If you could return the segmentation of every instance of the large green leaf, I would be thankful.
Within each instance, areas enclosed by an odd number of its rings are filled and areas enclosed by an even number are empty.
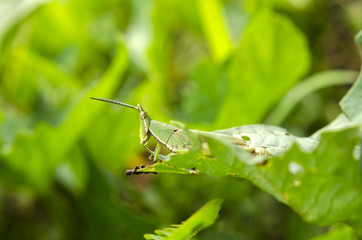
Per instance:
[[[249,125],[216,131],[212,133],[185,130],[194,146],[186,154],[170,154],[168,161],[160,162],[140,170],[140,172],[168,172],[188,174],[204,174],[214,176],[229,176],[245,178],[280,201],[289,206],[308,222],[323,225],[330,225],[342,222],[348,224],[356,230],[362,233],[362,217],[358,214],[362,209],[362,183],[358,159],[360,159],[360,150],[357,146],[360,136],[359,130],[361,126],[360,112],[355,110],[360,105],[361,99],[360,78],[342,101],[341,105],[344,111],[335,121],[309,138],[301,138],[290,135],[285,129],[264,125]],[[245,140],[247,145],[242,147],[232,144],[216,134],[223,134]],[[253,156],[245,150],[255,153],[259,153],[260,156]],[[357,35],[357,42],[361,35]]]
[[[182,106],[183,112],[186,116],[188,121],[212,123],[215,119],[217,115],[218,111],[222,105],[221,99],[224,99],[226,92],[226,78],[224,68],[220,66],[209,61],[203,61],[198,64],[194,70],[192,77],[194,81],[193,81],[191,86],[189,90],[184,94],[184,98],[182,102]]]
[[[227,84],[228,93],[217,119],[216,124],[217,128],[228,126],[234,126],[251,123],[261,122],[266,113],[273,104],[286,93],[289,88],[294,85],[303,74],[305,74],[309,66],[309,59],[307,43],[300,31],[295,27],[291,21],[284,17],[273,13],[267,10],[263,10],[259,14],[255,15],[247,27],[243,35],[240,45],[233,58],[229,72],[228,85]]]
[[[317,139],[310,139],[315,149],[312,153],[301,150],[298,146],[294,145],[283,155],[267,159],[250,155],[244,150],[221,140],[216,137],[202,136],[203,141],[209,145],[210,154],[206,154],[196,147],[182,155],[170,155],[170,160],[156,164],[140,171],[175,172],[189,174],[203,174],[215,176],[229,176],[245,178],[272,195],[280,201],[288,205],[304,219],[311,223],[326,225],[342,222],[348,223],[360,231],[362,227],[362,220],[358,213],[362,207],[362,187],[359,170],[358,162],[353,156],[353,151],[358,141],[358,131],[354,128],[336,132],[331,132],[322,134],[319,145]],[[283,146],[289,143],[295,142],[303,148],[310,148],[311,142],[298,141],[298,138],[281,138],[277,142],[267,141],[258,145],[267,147],[276,145]],[[255,126],[251,126],[250,132],[255,132]],[[258,136],[248,134],[251,139]],[[275,129],[268,134],[275,135]],[[202,134],[197,136],[200,138]]]

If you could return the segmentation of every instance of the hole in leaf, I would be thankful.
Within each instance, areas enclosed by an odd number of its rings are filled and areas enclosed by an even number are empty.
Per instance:
[[[250,139],[250,137],[246,136],[244,136],[240,137],[244,140],[249,141]]]

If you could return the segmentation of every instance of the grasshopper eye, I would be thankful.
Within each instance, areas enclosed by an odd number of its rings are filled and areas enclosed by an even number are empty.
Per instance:
[[[141,119],[144,119],[142,120],[146,119],[146,114],[143,112],[141,112],[140,115]]]

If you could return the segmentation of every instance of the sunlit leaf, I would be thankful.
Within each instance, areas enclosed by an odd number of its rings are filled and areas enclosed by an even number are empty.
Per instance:
[[[266,10],[255,15],[245,30],[239,47],[236,52],[231,64],[227,85],[228,93],[219,114],[216,123],[216,128],[234,126],[253,123],[260,122],[266,113],[273,104],[286,93],[288,89],[296,83],[303,74],[305,74],[309,66],[309,57],[307,44],[305,38],[289,19]]]
[[[219,0],[198,0],[198,8],[203,30],[209,45],[210,50],[213,58],[216,62],[224,60],[230,53],[232,48],[232,44],[228,32],[227,25],[224,23],[222,6]]]

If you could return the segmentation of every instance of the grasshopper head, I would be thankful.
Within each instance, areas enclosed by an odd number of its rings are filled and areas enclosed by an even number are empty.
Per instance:
[[[151,123],[151,119],[148,115],[143,109],[140,105],[139,103],[137,106],[140,116],[140,130],[139,134],[141,142],[141,143],[145,144],[148,140],[149,136],[149,128]]]
[[[95,98],[91,97],[91,99],[97,100],[120,105],[135,109],[139,111],[141,123],[140,121],[140,130],[139,134],[141,142],[143,144],[147,142],[149,138],[149,129],[151,121],[150,117],[148,115],[142,108],[138,103],[137,107],[121,102],[116,101],[114,100],[99,98]]]

